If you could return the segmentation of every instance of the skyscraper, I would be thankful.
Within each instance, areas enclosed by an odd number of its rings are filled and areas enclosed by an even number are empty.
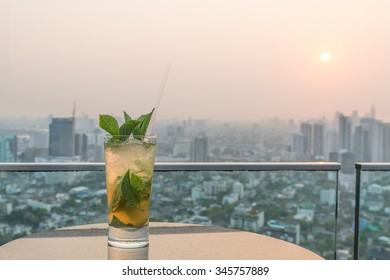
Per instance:
[[[383,140],[382,144],[383,154],[383,161],[388,162],[390,162],[390,123],[384,123],[383,126]]]
[[[372,118],[362,118],[360,124],[356,129],[356,136],[355,134],[357,160],[370,162],[368,161],[378,162],[383,160],[383,143],[384,139],[383,130],[383,124],[379,121]]]
[[[343,115],[344,114],[340,114],[338,120],[339,143],[339,149],[342,150],[346,150],[351,151],[352,145],[352,127],[351,118]]]
[[[0,136],[0,162],[16,162],[17,160],[17,137],[15,136]]]
[[[313,126],[313,154],[314,158],[319,159],[324,159],[325,154],[324,151],[324,139],[325,129],[324,124],[320,123],[315,123]]]
[[[75,123],[74,118],[53,118],[51,123],[49,127],[49,156],[64,156],[73,157],[75,154],[75,132],[74,134]]]
[[[301,123],[301,132],[303,136],[303,154],[308,155],[306,156],[311,156],[312,152],[312,126],[310,123],[306,122],[305,123]]]
[[[190,159],[191,161],[196,162],[204,162],[208,161],[208,146],[207,137],[203,135],[199,135],[201,136],[196,136],[193,140],[191,144]]]
[[[88,143],[88,138],[86,134],[84,133],[76,133],[75,136],[75,151],[74,151],[76,156],[80,156],[80,159],[83,161],[87,161],[87,157],[88,157],[87,153]]]
[[[292,136],[292,152],[293,152],[300,155],[301,154],[303,153],[303,135],[298,133],[294,133]]]

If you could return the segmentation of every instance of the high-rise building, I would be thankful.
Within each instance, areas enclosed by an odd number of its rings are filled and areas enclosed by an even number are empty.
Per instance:
[[[301,132],[303,136],[303,154],[310,156],[312,153],[312,126],[310,123],[306,122],[302,123],[301,124]]]
[[[324,151],[324,147],[325,129],[324,124],[320,123],[315,123],[313,126],[313,155],[315,159],[324,159],[325,154]]]
[[[336,130],[334,129],[329,129],[331,130],[326,130],[325,137],[325,143],[324,152],[326,156],[327,154],[327,160],[331,161],[335,161],[338,162],[338,158],[337,160],[331,159],[331,155],[334,153],[338,155],[339,150],[338,149],[338,134]]]
[[[369,161],[378,162],[383,161],[383,150],[384,132],[384,128],[382,123],[372,118],[362,118],[359,126],[356,127],[355,138],[355,151],[357,155],[357,160],[362,161],[371,162]]]
[[[384,162],[390,162],[390,123],[384,123],[383,126],[383,139],[382,144],[383,154],[383,158],[382,158]]]
[[[191,144],[191,147],[190,160],[194,162],[205,162],[209,161],[208,156],[208,141],[206,136],[202,135],[201,135],[194,138]]]
[[[303,135],[299,133],[294,133],[292,136],[292,152],[293,152],[297,154],[303,154]]]
[[[366,126],[362,124],[358,126],[357,126],[355,130],[355,146],[354,148],[357,158],[358,161],[363,161],[367,162],[371,161],[371,156],[369,144],[370,140],[369,132]]]
[[[83,161],[87,161],[88,154],[87,153],[88,142],[88,138],[86,134],[84,133],[76,133],[75,136],[75,154],[76,156],[80,156],[80,159]]]
[[[75,123],[74,118],[53,118],[51,123],[49,127],[49,156],[64,156],[73,157],[75,154],[75,132],[74,134]]]
[[[340,114],[338,117],[338,122],[339,142],[339,149],[342,150],[346,150],[351,151],[352,147],[352,127],[351,118],[343,115],[344,114]]]
[[[0,136],[0,162],[16,162],[17,160],[17,136]]]

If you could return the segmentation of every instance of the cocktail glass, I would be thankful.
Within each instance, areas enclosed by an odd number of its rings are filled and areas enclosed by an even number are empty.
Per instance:
[[[119,141],[110,135],[106,135],[104,143],[106,170],[107,204],[108,202],[108,222],[109,226],[108,235],[108,245],[123,248],[139,248],[149,245],[149,210],[152,187],[152,181],[156,149],[156,135],[138,136],[130,136],[126,141]]]

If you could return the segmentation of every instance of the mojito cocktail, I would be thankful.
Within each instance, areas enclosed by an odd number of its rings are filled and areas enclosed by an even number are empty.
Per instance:
[[[156,151],[156,135],[145,135],[153,111],[149,114],[143,115],[136,120],[132,120],[128,114],[124,112],[125,122],[120,128],[115,118],[108,115],[100,115],[100,126],[111,134],[105,136],[104,147],[105,154],[106,172],[107,201],[108,205],[108,222],[109,226],[108,239],[108,244],[115,247],[130,248],[136,248],[148,245],[149,227],[149,210],[152,187],[152,180],[154,168],[154,163]]]
[[[148,237],[147,235],[149,218],[149,211],[156,146],[156,136],[143,136],[138,139],[134,138],[130,138],[123,142],[112,140],[106,140],[105,145],[106,178],[108,211],[109,235],[109,244],[121,247],[138,247],[147,245]]]

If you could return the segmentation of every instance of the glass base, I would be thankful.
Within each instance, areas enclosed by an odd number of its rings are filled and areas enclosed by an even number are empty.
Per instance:
[[[114,227],[109,225],[108,234],[108,244],[114,247],[131,249],[132,248],[139,248],[143,247],[148,246],[149,242],[149,224],[142,227],[120,227],[122,228]]]
[[[149,246],[146,246],[138,248],[123,248],[113,247],[109,245],[108,246],[108,259],[111,260],[148,260]]]

